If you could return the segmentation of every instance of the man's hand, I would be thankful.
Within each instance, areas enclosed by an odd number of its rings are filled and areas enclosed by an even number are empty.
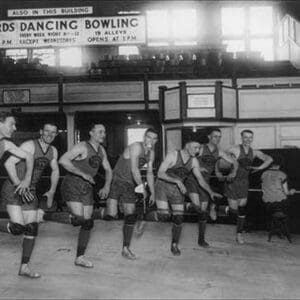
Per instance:
[[[216,172],[216,176],[220,182],[224,182],[225,181],[227,177],[223,175],[223,174],[218,172],[217,174]]]
[[[213,198],[223,198],[223,195],[222,195],[218,193],[212,192],[210,195],[212,201],[214,202],[215,199]]]
[[[206,168],[202,167],[199,168],[201,173],[208,173],[208,170]]]
[[[180,191],[183,195],[186,194],[187,191],[185,186],[179,179],[177,182],[176,180],[176,185],[177,185]]]
[[[289,195],[294,195],[296,193],[296,189],[290,189],[289,191]]]
[[[155,197],[152,193],[149,198],[149,206],[151,206],[155,204]]]
[[[21,194],[21,198],[23,203],[30,203],[34,200],[34,196],[30,191],[28,188],[27,190],[26,190]]]
[[[44,193],[42,197],[46,197],[47,203],[47,208],[51,208],[53,203],[54,196],[54,192],[50,191],[49,191],[45,193]]]
[[[227,179],[225,179],[229,182],[233,182],[234,178],[235,180],[236,175],[237,174],[232,172],[227,175]]]
[[[23,179],[25,180],[20,181],[20,182],[17,186],[14,193],[19,193],[17,194],[21,195],[29,190],[30,182],[30,181]]]
[[[250,171],[252,174],[262,170],[259,168],[261,167],[250,166],[246,169],[250,170]]]
[[[106,199],[108,197],[110,189],[110,187],[104,186],[103,188],[99,190],[98,194],[101,200],[102,199]]]
[[[89,182],[94,185],[95,183],[95,182],[92,176],[88,174],[83,173],[82,176],[83,179]]]

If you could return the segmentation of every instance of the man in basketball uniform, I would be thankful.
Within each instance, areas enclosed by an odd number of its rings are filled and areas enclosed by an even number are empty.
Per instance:
[[[105,219],[111,218],[112,219],[116,217],[118,212],[118,202],[122,205],[124,214],[123,237],[123,241],[122,256],[128,259],[136,259],[135,255],[130,248],[130,244],[135,224],[137,220],[136,207],[136,201],[137,199],[135,191],[139,190],[138,193],[143,194],[144,200],[147,196],[145,184],[142,179],[140,168],[146,165],[147,171],[147,181],[150,192],[150,204],[154,204],[154,187],[153,164],[155,157],[154,147],[158,139],[158,134],[154,129],[150,128],[145,131],[143,142],[136,142],[131,144],[126,147],[123,153],[118,160],[113,172],[113,177],[111,189],[106,209]]]
[[[209,143],[201,145],[200,151],[197,157],[200,167],[201,173],[206,183],[209,185],[211,175],[215,169],[216,162],[220,157],[232,164],[237,164],[236,160],[233,159],[222,151],[219,150],[218,146],[220,142],[222,134],[221,135],[221,130],[217,128],[212,128],[208,135]],[[185,182],[186,189],[190,199],[193,207],[196,211],[198,215],[199,234],[198,235],[198,245],[202,247],[209,247],[209,244],[205,240],[205,233],[207,218],[207,208],[210,201],[210,197],[208,193],[199,185],[197,180],[192,172]],[[211,208],[212,216],[215,211],[215,205],[212,201],[210,204]],[[234,171],[227,176],[228,179],[236,177]],[[236,170],[237,166],[232,169]]]
[[[26,168],[26,174],[23,180],[19,180],[17,185],[15,187],[15,193],[18,193],[19,195],[23,195],[24,199],[27,198],[28,201],[33,198],[29,191],[29,187],[31,179],[31,175],[33,166],[33,156],[29,153],[16,146],[14,143],[9,140],[16,129],[16,122],[15,118],[12,113],[6,112],[0,112],[0,159],[2,158],[4,153],[7,152],[20,158],[25,160]]]
[[[199,185],[204,189],[205,189],[211,198],[216,197],[221,197],[221,195],[213,192],[201,174],[199,163],[196,157],[199,153],[201,144],[196,141],[192,140],[187,142],[184,149],[175,151],[169,153],[161,164],[158,173],[158,179],[155,185],[157,216],[158,221],[167,221],[170,219],[169,210],[169,204],[171,205],[172,211],[172,222],[173,220],[171,250],[172,254],[177,256],[181,254],[181,253],[178,247],[179,240],[181,233],[183,220],[184,206],[184,198],[187,191],[184,182],[191,172],[193,173]]]
[[[53,141],[58,133],[56,124],[46,123],[40,131],[40,137],[35,140],[30,140],[23,143],[20,148],[34,156],[34,165],[31,178],[30,188],[30,192],[33,197],[32,201],[24,201],[24,199],[13,192],[20,179],[25,178],[26,168],[25,162],[16,156],[12,156],[5,162],[5,166],[8,172],[10,179],[5,181],[2,187],[1,196],[5,201],[10,220],[7,226],[6,231],[16,235],[24,233],[22,260],[19,272],[19,275],[31,278],[39,278],[40,274],[31,270],[28,264],[33,250],[38,231],[37,213],[38,205],[38,199],[36,195],[36,185],[45,169],[49,164],[52,170],[51,177],[51,184],[50,188],[44,195],[47,199],[47,203],[49,207],[52,205],[54,195],[59,177],[59,171],[57,161],[57,151],[54,147],[50,145]]]
[[[98,193],[101,199],[105,198],[109,195],[111,181],[112,177],[112,173],[105,149],[101,144],[103,143],[106,135],[105,127],[101,124],[92,124],[89,129],[90,140],[83,141],[74,146],[71,150],[67,152],[60,158],[59,163],[65,168],[68,173],[63,179],[61,187],[61,195],[70,210],[71,214],[67,213],[45,213],[44,220],[54,221],[80,227],[76,257],[74,265],[92,269],[93,265],[84,255],[90,238],[90,233],[94,225],[94,221],[92,217],[94,200],[93,195],[93,186],[95,183],[94,179],[101,164],[105,171],[105,183],[102,189]]]
[[[232,155],[238,162],[238,168],[236,172],[236,176],[232,182],[226,181],[224,193],[228,200],[229,208],[229,214],[237,215],[237,219],[236,240],[238,244],[243,244],[244,242],[242,235],[246,214],[246,207],[248,194],[249,180],[249,175],[250,171],[255,172],[262,170],[268,167],[272,162],[272,158],[260,151],[252,149],[251,145],[253,141],[253,131],[246,129],[241,132],[242,145],[237,145],[228,150],[228,154]],[[252,166],[253,161],[255,157],[256,157],[263,161],[261,165],[257,167]]]

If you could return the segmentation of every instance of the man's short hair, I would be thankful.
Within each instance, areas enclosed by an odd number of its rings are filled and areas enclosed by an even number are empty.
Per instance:
[[[241,136],[243,136],[244,133],[249,133],[253,135],[254,134],[252,130],[248,129],[246,129],[241,132]]]
[[[157,130],[153,128],[149,128],[145,131],[145,135],[150,132],[156,134],[158,136],[159,135]]]
[[[88,132],[92,131],[95,127],[95,126],[100,125],[104,127],[106,127],[101,123],[90,123],[88,126]]]
[[[43,130],[47,124],[48,125],[55,126],[57,129],[58,132],[58,125],[54,122],[49,121],[51,122],[46,122],[41,125],[40,129]]]
[[[3,123],[4,123],[7,118],[10,117],[14,117],[14,115],[10,112],[9,112],[4,111],[0,112],[0,122]]]
[[[189,135],[186,140],[185,143],[185,145],[189,143],[195,142],[201,144],[200,138],[198,136],[194,135]]]
[[[209,129],[208,127],[207,134],[207,135],[211,135],[213,132],[217,132],[221,133],[221,130],[219,128],[215,127],[210,127]]]
[[[272,166],[279,166],[280,168],[281,169],[285,167],[285,162],[283,156],[282,156],[278,154],[273,154],[275,155],[271,155],[271,156],[273,160],[273,161],[271,165]]]

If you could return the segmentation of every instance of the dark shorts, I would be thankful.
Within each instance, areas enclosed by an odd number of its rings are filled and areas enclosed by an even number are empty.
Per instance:
[[[189,176],[185,182],[185,184],[187,191],[188,194],[191,193],[199,194],[200,201],[202,202],[206,202],[210,201],[210,197],[208,193],[200,186],[196,178],[192,175],[193,176]],[[205,180],[208,184],[209,180],[209,179],[204,177]]]
[[[288,199],[283,199],[282,201],[276,202],[264,202],[264,205],[266,209],[267,214],[269,214],[269,215],[275,212],[276,211],[282,211],[287,214],[288,212],[289,203]]]
[[[235,178],[233,182],[226,182],[225,184],[224,191],[224,195],[229,199],[235,200],[247,198],[248,196],[249,181],[248,178]]]
[[[184,205],[184,196],[180,191],[176,184],[169,183],[161,180],[157,180],[155,184],[155,196],[157,201],[162,201],[169,202],[171,206],[172,205],[180,204]]]
[[[79,202],[86,206],[93,205],[94,201],[93,192],[93,188],[91,184],[83,179],[81,177],[68,174],[64,178],[61,185],[61,194],[63,201],[68,202]]]
[[[14,205],[21,206],[23,210],[37,210],[38,208],[39,203],[38,198],[37,198],[35,189],[30,189],[30,191],[34,197],[33,201],[29,203],[25,202],[22,201],[22,197],[15,193],[14,194],[15,188],[12,183],[8,180],[7,180],[3,183],[1,191],[1,198],[4,202],[5,205]]]
[[[135,184],[121,180],[122,179],[113,179],[112,182],[110,191],[109,196],[109,198],[120,201],[118,202],[120,203],[136,203]]]

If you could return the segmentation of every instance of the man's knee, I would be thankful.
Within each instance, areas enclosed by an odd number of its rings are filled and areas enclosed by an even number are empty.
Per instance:
[[[13,235],[20,235],[24,233],[25,229],[25,228],[22,224],[10,222],[8,225],[8,231]]]
[[[91,230],[94,226],[94,220],[92,219],[87,219],[81,226],[82,229],[87,230]]]
[[[126,215],[124,218],[126,226],[127,225],[134,225],[136,223],[137,219],[137,215],[135,214],[128,214],[130,215]]]
[[[246,215],[246,207],[244,206],[239,206],[238,209],[238,216],[241,217],[245,217]]]
[[[170,214],[167,212],[163,212],[157,211],[157,217],[158,221],[162,222],[166,222],[170,221]]]
[[[29,223],[25,225],[24,235],[27,236],[36,237],[38,234],[38,223],[36,222],[31,222],[33,223]]]
[[[81,216],[73,214],[70,217],[70,221],[72,225],[76,227],[77,226],[82,226],[86,221],[86,219],[85,219]]]
[[[180,215],[178,214],[174,215],[173,214],[172,220],[175,225],[179,226],[183,223],[184,217],[181,213]]]
[[[202,222],[207,221],[207,219],[208,215],[206,211],[202,211],[198,213],[199,221],[204,221]]]

